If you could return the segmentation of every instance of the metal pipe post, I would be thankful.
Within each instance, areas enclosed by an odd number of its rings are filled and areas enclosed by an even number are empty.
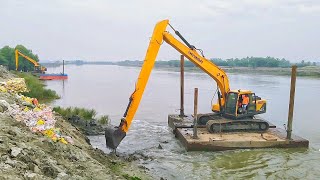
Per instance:
[[[184,113],[184,57],[185,56],[181,55],[180,60],[180,117],[184,117],[185,116]]]
[[[63,61],[63,76],[64,74],[64,59]]]
[[[195,88],[194,93],[194,117],[193,132],[193,137],[194,139],[198,139],[197,130],[197,117],[198,101],[198,88]]]
[[[295,65],[293,66],[292,66],[291,83],[290,95],[289,106],[288,118],[287,129],[287,139],[290,140],[291,140],[292,130],[293,112],[294,110],[294,102],[295,94],[296,78],[296,74],[297,66]]]

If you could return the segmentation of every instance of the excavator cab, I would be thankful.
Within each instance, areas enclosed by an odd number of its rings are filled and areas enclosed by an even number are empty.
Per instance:
[[[266,100],[264,100],[257,96],[253,93],[251,91],[243,90],[240,90],[236,91],[231,91],[227,94],[226,99],[226,101],[223,115],[233,119],[239,119],[247,117],[252,117],[257,114],[265,113],[266,111]]]
[[[47,71],[47,68],[43,66],[35,66],[34,71],[36,73],[45,74],[45,71]]]
[[[260,98],[250,91],[244,90],[238,90],[236,91],[229,91],[226,95],[226,101],[219,111],[215,111],[214,110],[215,114],[203,114],[199,117],[198,122],[203,125],[206,125],[207,129],[210,133],[226,132],[239,131],[248,131],[246,132],[254,131],[258,131],[262,132],[266,131],[269,127],[268,122],[258,118],[254,118],[254,115],[264,113],[266,112],[266,100]],[[213,108],[217,108],[217,105],[214,105]],[[221,102],[218,104],[222,104]]]

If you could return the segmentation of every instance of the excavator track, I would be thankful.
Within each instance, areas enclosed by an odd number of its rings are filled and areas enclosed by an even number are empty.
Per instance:
[[[269,124],[265,121],[258,119],[247,119],[233,120],[221,119],[219,120],[210,120],[206,123],[206,127],[207,129],[210,133],[229,132],[237,132],[241,131],[250,132],[263,132],[269,129]]]
[[[262,132],[268,130],[270,126],[268,122],[262,119],[255,117],[246,117],[242,119],[231,119],[224,117],[217,113],[208,113],[204,114],[198,114],[198,125],[202,126],[206,126],[207,130],[211,133],[224,132],[235,132],[239,131],[252,132],[259,131],[257,132]]]

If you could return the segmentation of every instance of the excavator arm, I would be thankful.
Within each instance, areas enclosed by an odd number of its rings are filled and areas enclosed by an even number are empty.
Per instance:
[[[221,98],[225,99],[226,95],[230,90],[228,77],[227,76],[225,72],[209,60],[202,56],[197,52],[197,49],[193,46],[188,47],[182,43],[178,40],[172,35],[169,32],[165,31],[164,33],[163,31],[164,41],[166,42],[176,49],[178,51],[197,66],[215,80],[220,90],[221,94]],[[176,34],[177,34],[181,36],[179,32],[175,30]],[[222,100],[222,106],[225,102]]]
[[[108,127],[105,132],[106,142],[107,146],[114,149],[119,145],[121,141],[126,135],[130,127],[135,114],[137,110],[150,75],[155,63],[156,57],[159,51],[161,45],[164,41],[173,47],[187,58],[205,72],[216,81],[219,88],[221,92],[220,102],[219,104],[223,106],[224,101],[227,93],[230,91],[228,78],[225,72],[204,57],[200,55],[195,47],[191,45],[183,38],[179,32],[175,30],[175,32],[182,40],[185,44],[182,43],[178,40],[172,35],[166,31],[166,27],[171,24],[169,24],[169,20],[163,20],[156,24],[149,45],[134,91],[129,99],[129,103],[121,121],[119,127]]]

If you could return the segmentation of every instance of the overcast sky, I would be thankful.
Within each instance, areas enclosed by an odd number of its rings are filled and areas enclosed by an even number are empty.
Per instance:
[[[213,57],[224,58],[254,56],[271,56],[288,59],[292,61],[299,61],[303,59],[320,62],[320,0],[176,0],[163,0],[159,1],[145,0],[126,1],[122,0],[34,0],[0,0],[0,47],[8,45],[13,47],[18,44],[22,44],[31,49],[43,60],[81,59],[90,60],[110,60],[115,61],[129,59],[143,59],[155,24],[160,20],[169,19],[171,24],[193,45],[204,50],[206,57]],[[174,50],[167,43],[161,47],[158,60],[179,59],[179,53]]]

